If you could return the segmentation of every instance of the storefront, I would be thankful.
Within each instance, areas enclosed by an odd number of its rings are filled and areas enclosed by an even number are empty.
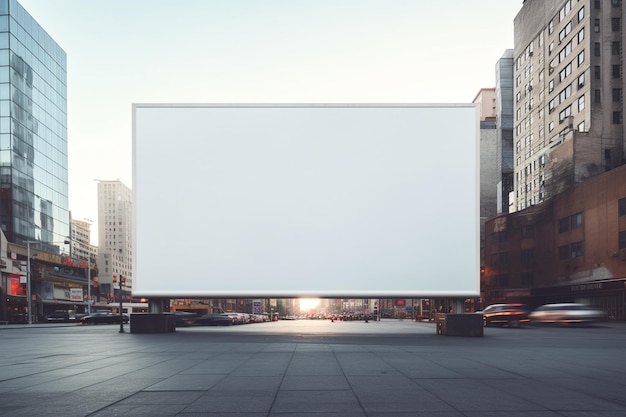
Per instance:
[[[590,282],[556,287],[536,288],[531,290],[532,301],[537,306],[549,303],[570,302],[578,302],[594,306],[607,312],[610,320],[626,321],[626,278],[616,279]]]

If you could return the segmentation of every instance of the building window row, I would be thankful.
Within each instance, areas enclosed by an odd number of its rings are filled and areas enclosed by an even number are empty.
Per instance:
[[[573,0],[567,0],[564,5],[561,9],[559,13],[559,22],[563,20],[572,9],[573,4]]]
[[[581,241],[561,246],[559,246],[558,250],[559,256],[559,260],[564,260],[577,258],[583,256],[583,242]]]
[[[500,266],[507,266],[508,264],[508,253],[504,252],[499,252],[501,253],[496,253],[491,255],[491,260],[490,265],[495,267]]]
[[[564,233],[573,230],[578,229],[582,227],[583,216],[582,212],[581,212],[559,219],[558,228],[558,233]]]

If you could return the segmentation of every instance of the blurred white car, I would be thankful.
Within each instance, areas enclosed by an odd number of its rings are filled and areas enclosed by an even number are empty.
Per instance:
[[[555,304],[547,304],[538,308],[530,313],[529,317],[531,323],[560,323],[565,324],[569,323],[576,324],[593,323],[607,320],[607,313],[587,305],[578,303],[557,303]]]

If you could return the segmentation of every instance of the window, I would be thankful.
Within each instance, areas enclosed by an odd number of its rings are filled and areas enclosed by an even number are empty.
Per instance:
[[[579,112],[583,110],[585,107],[585,97],[583,94],[578,100],[578,110]]]
[[[625,216],[626,214],[626,197],[624,198],[619,199],[618,203],[619,211],[619,216]]]
[[[570,97],[572,91],[572,87],[571,84],[570,84],[562,90],[561,91],[559,94],[559,104],[564,102],[568,97]]]
[[[612,118],[612,123],[615,124],[621,124],[622,122],[622,116],[620,111],[613,111]]]
[[[521,262],[522,266],[524,266],[528,267],[533,265],[534,261],[534,250],[532,249],[525,249],[521,251]]]
[[[612,0],[612,7],[617,8],[622,6],[622,0]]]
[[[595,90],[594,91],[594,102],[598,104],[601,103],[601,90],[597,89]]]
[[[551,121],[548,126],[549,130],[549,132],[552,132],[554,129],[554,123],[555,122]]]
[[[584,19],[585,11],[583,6],[578,12],[578,20],[579,22]]]
[[[620,231],[619,234],[619,249],[626,249],[626,231]]]
[[[522,239],[532,239],[534,234],[534,228],[531,226],[527,226],[522,228],[521,233]]]
[[[613,18],[611,19],[611,23],[612,31],[617,32],[621,31],[621,18],[617,17],[618,18]]]
[[[576,214],[575,214],[570,217],[571,229],[573,230],[582,227],[582,213],[578,213]]]
[[[508,232],[506,231],[500,231],[502,232],[497,232],[494,236],[496,242],[499,243],[503,243],[508,241]]]
[[[559,34],[559,41],[562,41],[571,31],[572,27],[572,23],[570,21],[565,27]]]
[[[548,82],[549,92],[552,92],[554,89],[554,80],[553,79]]]
[[[585,122],[583,121],[578,124],[577,129],[580,132],[585,132]]]
[[[506,253],[497,253],[491,255],[491,263],[490,261],[491,266],[507,266],[508,264],[508,254]]]
[[[559,260],[565,260],[569,259],[570,251],[569,245],[565,245],[558,247],[558,250]]]
[[[614,88],[613,90],[612,88],[612,101],[615,102],[621,102],[622,100],[622,89],[618,88]]]
[[[584,26],[578,33],[577,38],[578,44],[581,44],[583,42],[584,38]]]
[[[559,218],[558,229],[558,233],[564,233],[569,231],[569,226],[570,224],[569,217],[565,217],[560,219]]]
[[[598,57],[601,56],[601,45],[599,42],[595,42],[594,45],[594,56]]]
[[[594,25],[593,23],[594,32],[598,33],[600,30],[600,20],[601,19],[597,18],[595,19],[594,20]]]
[[[570,246],[570,254],[571,258],[583,257],[583,242],[575,242],[577,243],[572,243]]]
[[[594,0],[594,8],[596,9],[600,9],[601,7],[601,0]]]
[[[613,41],[611,44],[611,54],[614,55],[620,55],[621,49],[621,42],[619,41]]]
[[[569,41],[564,48],[563,47],[559,53],[559,62],[563,62],[566,57],[572,52],[572,41]]]
[[[577,83],[578,81],[578,89],[580,89],[584,87],[585,81],[585,73],[582,73],[578,78]]]
[[[585,52],[584,50],[580,52],[577,57],[577,64],[579,68],[583,63],[585,58]]]
[[[564,69],[559,72],[559,81],[562,82],[567,76],[571,74],[572,70],[572,63],[570,62]]]
[[[594,77],[596,80],[600,80],[601,78],[601,73],[600,66],[596,66],[598,65],[594,66]]]
[[[617,64],[618,65],[612,65],[612,77],[615,78],[621,78],[621,65]]]

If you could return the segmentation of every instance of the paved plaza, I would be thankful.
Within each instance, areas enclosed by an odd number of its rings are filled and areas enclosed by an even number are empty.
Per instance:
[[[58,325],[0,325],[0,416],[77,416],[280,417],[464,417],[626,417],[626,323],[610,323],[589,327],[558,327],[486,328],[484,337],[457,337],[436,335],[434,323],[388,320],[367,323],[296,320],[227,327],[190,327],[168,334],[131,334],[127,325],[121,334],[118,325],[83,326],[74,324]]]

